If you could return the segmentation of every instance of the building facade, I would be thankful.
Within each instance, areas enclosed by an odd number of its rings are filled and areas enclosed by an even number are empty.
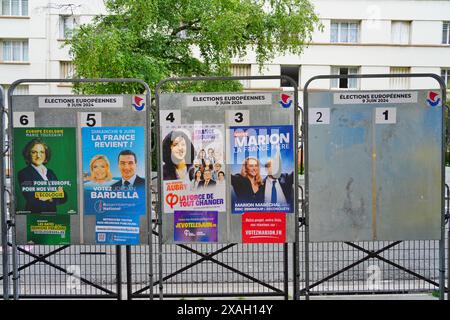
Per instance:
[[[233,62],[232,71],[234,75],[288,75],[298,81],[301,90],[310,77],[321,74],[420,73],[425,72],[441,75],[450,87],[450,1],[436,0],[312,0],[323,25],[323,31],[315,30],[312,42],[301,55],[280,55],[260,68],[254,53],[250,52],[243,58]],[[88,22],[97,14],[105,12],[103,0],[0,0],[0,85],[7,87],[16,80],[22,78],[71,78],[73,70],[68,48],[63,46],[65,38],[70,37],[72,27]],[[409,89],[438,86],[434,80],[397,78],[393,79],[376,79],[317,81],[311,85],[310,89]],[[69,94],[72,86],[65,84],[31,84],[17,88],[17,94]],[[266,81],[243,81],[246,89],[258,90],[279,89],[289,85],[276,80]]]

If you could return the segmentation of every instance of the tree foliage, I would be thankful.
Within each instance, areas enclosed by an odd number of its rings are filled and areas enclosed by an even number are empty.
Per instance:
[[[255,52],[257,62],[260,66],[277,55],[285,53],[300,54],[311,38],[313,30],[321,27],[319,20],[309,0],[106,0],[108,15],[97,16],[90,24],[80,26],[74,34],[73,38],[67,41],[73,57],[77,76],[87,78],[140,78],[153,87],[161,80],[168,77],[230,75],[230,66],[232,57],[242,57],[251,50]],[[176,88],[183,91],[200,90],[205,91],[238,90],[241,85],[237,82],[212,83],[193,83]],[[139,86],[127,84],[123,85],[100,85],[76,87],[78,91],[111,93],[122,92],[134,93],[143,89]]]

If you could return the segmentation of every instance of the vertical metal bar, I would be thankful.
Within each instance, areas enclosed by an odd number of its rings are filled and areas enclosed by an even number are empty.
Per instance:
[[[12,222],[12,256],[13,278],[13,295],[15,300],[19,300],[19,287],[18,280],[19,282],[18,261],[18,253],[16,243],[16,232],[15,209],[14,184],[13,171],[14,173],[14,165],[13,161],[9,161],[9,168],[11,175],[10,187],[12,191],[10,199],[10,219]],[[12,138],[13,118],[13,110],[12,95],[15,88],[14,82],[10,87],[8,91],[9,118],[8,135],[9,147],[12,152],[14,142]]]
[[[304,240],[304,251],[305,259],[304,257],[305,265],[305,299],[309,301],[309,257],[309,192],[309,151],[308,127],[309,123],[308,118],[308,114],[309,110],[308,105],[308,86],[312,78],[305,84],[303,94],[304,99],[303,104],[303,121],[304,125],[303,132],[304,162],[304,173],[305,185],[304,194],[305,194],[303,207],[305,211],[304,214],[304,225],[305,229]]]
[[[0,113],[1,111],[0,120],[0,131],[2,138],[0,144],[0,153],[1,151],[0,160],[0,209],[1,215],[0,219],[1,227],[1,234],[2,256],[3,290],[3,298],[8,301],[9,297],[9,266],[8,243],[7,245],[8,238],[7,215],[7,206],[5,202],[5,185],[6,179],[5,166],[5,162],[4,160],[6,155],[5,138],[2,137],[5,133],[4,122],[4,116],[6,111],[4,104],[4,91],[2,86],[0,86]]]
[[[442,103],[441,107],[442,117],[442,133],[441,166],[441,238],[439,242],[439,259],[440,277],[439,281],[440,289],[440,300],[445,300],[445,162],[446,142],[448,137],[446,135],[447,131],[445,117],[446,93],[446,84],[440,76],[436,79],[440,83],[442,94]],[[450,255],[448,258],[450,259]]]
[[[158,268],[159,278],[158,282],[159,290],[159,299],[162,300],[163,298],[163,266],[162,262],[163,256],[162,249],[163,251],[162,238],[162,205],[163,201],[162,190],[162,178],[161,165],[162,164],[158,163],[157,168],[158,182],[157,180],[158,200],[155,206],[156,218],[158,230]],[[159,86],[157,86],[155,90],[155,122],[156,140],[159,144],[161,142],[160,129],[160,117],[159,113],[160,107],[160,95]],[[161,150],[158,144],[156,147],[157,159],[161,159]],[[151,287],[153,287],[153,283],[150,283]]]
[[[293,268],[294,272],[293,285],[293,297],[294,301],[299,299],[298,293],[299,281],[299,272],[297,268],[298,267],[299,253],[298,241],[294,242],[292,247],[293,251]],[[296,228],[299,229],[298,222]],[[297,237],[298,239],[298,234]]]
[[[117,300],[122,300],[122,263],[121,250],[121,246],[119,245],[117,245],[115,246],[116,250],[116,276],[117,296]]]
[[[284,278],[284,298],[285,300],[289,300],[289,252],[288,243],[284,243],[283,246],[283,258]]]
[[[132,277],[131,272],[132,274],[131,253],[131,248],[128,244],[126,247],[125,245],[126,251],[126,278],[127,286],[126,284],[127,290],[127,300],[132,300],[132,293],[133,295],[132,288]]]

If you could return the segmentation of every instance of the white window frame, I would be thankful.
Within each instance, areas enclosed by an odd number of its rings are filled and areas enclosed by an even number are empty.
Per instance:
[[[1,55],[0,57],[2,62],[29,62],[29,43],[28,39],[0,39],[0,50]],[[20,54],[19,52],[20,57],[15,60],[14,51],[14,45],[18,45]],[[9,57],[12,57],[9,59],[5,59],[7,50],[10,50]]]
[[[391,77],[390,80],[390,88],[396,90],[406,90],[410,89],[411,85],[411,78],[409,77],[404,77],[406,78],[400,77]],[[411,73],[411,67],[407,67],[391,66],[390,69],[390,74],[403,74],[401,73],[407,74]]]
[[[393,20],[395,21],[391,21],[391,42],[394,44],[410,44],[411,40],[411,21],[403,21],[397,20],[399,21]],[[398,30],[399,34],[394,34],[394,31],[396,31],[395,27],[400,29]]]
[[[60,15],[59,22],[59,27],[60,25],[59,31],[59,38],[62,39],[71,39],[73,35],[73,30],[77,27],[79,18],[73,15]],[[66,23],[66,21],[68,21],[71,23]]]
[[[442,44],[450,44],[450,21],[445,21],[443,22],[442,35]]]
[[[231,64],[230,69],[232,76],[251,76],[251,64],[243,64],[237,63],[235,64]],[[243,86],[246,89],[250,88],[250,80],[240,80],[240,82]]]
[[[352,20],[354,21],[331,21],[330,30],[330,43],[359,43],[360,41],[360,21],[356,21]],[[353,29],[350,27],[354,25],[356,25],[356,39],[353,41],[349,40],[351,39],[351,32],[349,32]],[[337,39],[333,39],[333,25],[337,25]],[[347,24],[347,30],[344,30],[344,24]],[[346,37],[346,41],[344,37],[344,35]]]
[[[447,89],[450,89],[450,67],[448,68],[442,68],[441,71],[441,76],[443,79],[446,85]]]
[[[60,78],[63,79],[71,79],[74,77],[75,73],[74,65],[72,61],[60,61]]]
[[[347,78],[347,88],[341,88],[340,85],[340,79],[331,79],[330,82],[330,88],[333,89],[345,89],[352,90],[359,89],[360,85],[359,82],[360,82],[358,78]],[[341,73],[341,69],[346,68],[347,70],[347,74],[351,75],[352,74],[359,74],[360,72],[360,67],[358,66],[332,66],[331,69],[331,74],[334,75],[340,75]]]
[[[0,0],[0,16],[28,16],[28,12],[29,8],[28,9],[29,1],[27,0]],[[17,3],[18,5],[18,9],[17,7],[18,14],[13,14],[13,3]],[[8,4],[8,11],[4,10],[5,4]]]

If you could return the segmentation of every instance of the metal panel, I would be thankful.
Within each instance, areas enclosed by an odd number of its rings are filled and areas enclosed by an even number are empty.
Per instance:
[[[35,127],[79,127],[79,120],[76,113],[83,112],[101,112],[102,127],[115,126],[140,126],[144,127],[146,124],[146,118],[139,112],[135,112],[131,111],[132,95],[122,95],[123,99],[123,107],[117,109],[104,109],[100,108],[84,110],[86,109],[51,109],[51,112],[46,109],[39,108],[38,100],[40,96],[13,96],[12,100],[14,107],[14,112],[27,111],[35,112]],[[80,188],[78,190],[78,206],[79,214],[71,215],[71,228],[72,232],[71,241],[72,244],[96,244],[95,234],[96,216],[83,214],[83,205]],[[17,241],[18,244],[27,244],[26,223],[26,215],[16,215]],[[140,215],[140,222],[141,227],[140,240],[141,243],[148,243],[148,224],[147,215]],[[77,138],[77,152],[79,156],[82,149],[80,134]],[[78,184],[83,185],[83,178],[81,174],[78,174]],[[83,172],[78,160],[77,171]]]
[[[188,103],[188,99],[197,94],[183,94],[173,93],[160,95],[159,109],[162,111],[167,110],[181,110],[181,126],[192,124],[199,126],[207,126],[212,124],[227,124],[227,110],[234,110],[238,111],[245,110],[249,110],[248,126],[292,125],[294,129],[295,119],[295,112],[294,107],[288,108],[284,108],[279,104],[281,92],[269,92],[271,93],[258,92],[257,94],[263,96],[270,96],[269,103],[255,105],[245,104],[215,105],[215,103],[200,103],[195,106]],[[227,158],[225,174],[226,178],[226,211],[219,212],[218,224],[219,228],[218,243],[237,243],[242,242],[241,214],[231,214],[231,200],[229,195],[231,194],[230,177],[232,160]],[[162,235],[164,243],[174,243],[174,215],[162,211],[162,217],[163,221],[162,226]],[[286,215],[286,242],[295,242],[295,211]],[[227,93],[205,93],[201,96],[232,96],[237,94]],[[224,150],[229,147],[230,139],[228,133],[230,126],[226,125],[225,128],[227,132],[227,140],[224,139]],[[163,124],[160,124],[164,134],[164,130]],[[245,93],[245,95],[250,95],[255,93]],[[165,197],[161,197],[162,204]],[[161,141],[165,136],[161,136]]]
[[[340,92],[311,93],[309,99],[309,108],[330,108],[330,124],[313,125],[309,123],[309,168],[310,196],[309,200],[311,236],[312,241],[410,240],[433,239],[440,239],[441,211],[441,184],[442,108],[428,106],[426,100],[430,90],[420,90],[418,94],[419,100],[415,103],[396,104],[392,103],[368,104],[364,103],[344,104],[336,104],[334,99]],[[376,108],[396,108],[396,123],[376,123]],[[348,92],[342,93],[348,95],[359,92]]]

